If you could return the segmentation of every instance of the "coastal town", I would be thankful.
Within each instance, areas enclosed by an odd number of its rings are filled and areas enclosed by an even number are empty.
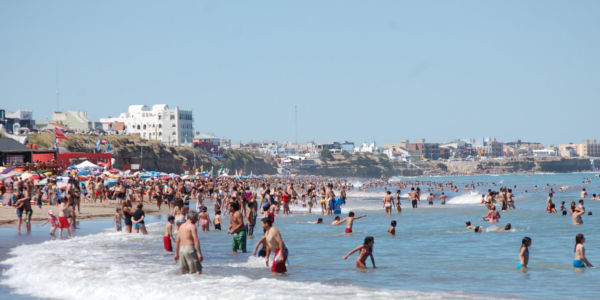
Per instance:
[[[193,111],[165,104],[151,105],[131,105],[117,117],[109,117],[92,120],[85,109],[52,113],[49,119],[35,119],[33,110],[19,110],[11,112],[0,109],[0,124],[2,137],[18,142],[21,146],[11,142],[2,143],[0,150],[3,165],[58,162],[62,168],[88,160],[103,164],[114,165],[123,170],[140,170],[147,164],[141,163],[151,158],[152,147],[147,147],[144,160],[144,147],[156,143],[169,147],[181,147],[200,151],[212,160],[217,161],[233,150],[269,158],[274,165],[272,173],[318,174],[324,165],[330,168],[334,166],[331,162],[348,160],[352,157],[367,157],[376,162],[386,159],[386,163],[395,165],[400,174],[417,175],[438,173],[442,174],[501,173],[503,168],[493,168],[494,165],[519,164],[507,170],[513,172],[544,171],[559,172],[596,170],[595,158],[600,158],[600,144],[595,140],[585,140],[578,143],[571,142],[557,145],[546,145],[533,141],[500,141],[495,138],[470,138],[445,141],[429,141],[423,138],[412,141],[399,138],[397,143],[379,145],[374,141],[336,141],[321,143],[313,141],[304,143],[285,141],[254,141],[234,143],[229,139],[195,130]],[[35,136],[46,133],[53,134],[58,131],[66,137],[77,136],[87,139],[84,149],[70,149],[55,136],[53,142],[43,145],[35,143]],[[136,136],[138,151],[131,151],[126,155],[120,155],[113,139],[125,136]],[[257,171],[231,164],[230,168],[248,173]],[[187,169],[196,168],[201,164],[195,162],[197,156],[195,153]],[[366,172],[364,177],[394,174],[392,170],[381,174]],[[549,167],[535,167],[535,163],[552,165]],[[161,170],[160,162],[155,162],[154,166]],[[342,171],[339,176],[361,174],[346,174]],[[326,175],[335,175],[331,169]]]

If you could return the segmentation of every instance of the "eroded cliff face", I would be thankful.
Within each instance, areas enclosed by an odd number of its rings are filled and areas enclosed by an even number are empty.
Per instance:
[[[197,148],[167,146],[157,141],[143,140],[137,135],[93,136],[89,137],[84,135],[68,134],[69,140],[65,140],[59,145],[70,151],[77,152],[92,152],[96,147],[96,142],[98,138],[104,139],[108,138],[113,149],[114,167],[118,169],[128,169],[129,164],[137,164],[141,162],[144,169],[178,174],[188,170],[193,170],[194,164],[198,170],[203,166],[205,171],[214,168],[215,172],[223,166],[229,169],[231,174],[240,169],[246,174],[252,173],[257,175],[277,173],[277,163],[269,156],[239,151],[227,151],[221,159],[214,159],[206,152]],[[39,149],[49,148],[53,147],[54,133],[29,134],[29,141],[38,145]],[[101,144],[101,151],[106,152],[106,146]]]
[[[592,165],[590,159],[584,158],[558,158],[560,159],[546,160],[539,160],[535,162],[535,167],[534,171],[545,172],[555,172],[562,173],[569,172],[588,171],[592,169]]]
[[[350,156],[334,155],[334,159],[325,160],[317,159],[318,165],[310,168],[291,169],[292,173],[306,175],[315,175],[337,177],[357,177],[374,178],[398,176],[418,176],[424,174],[424,170],[407,164],[403,162],[391,162],[385,155],[371,154],[355,154]]]

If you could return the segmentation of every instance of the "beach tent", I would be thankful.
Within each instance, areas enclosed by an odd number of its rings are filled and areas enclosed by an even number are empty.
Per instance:
[[[91,171],[103,169],[101,167],[87,160],[83,162],[79,164],[75,165],[75,168],[80,171]]]

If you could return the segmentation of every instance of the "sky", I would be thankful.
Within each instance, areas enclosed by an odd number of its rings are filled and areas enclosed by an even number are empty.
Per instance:
[[[33,110],[34,119],[50,119],[53,111],[86,110],[93,119],[118,115],[134,104],[165,104],[193,110],[195,132],[212,132],[235,143],[267,140],[296,141],[294,106],[297,107],[298,141],[332,142],[336,141],[395,143],[403,139],[441,142],[455,139],[493,137],[503,141],[523,140],[555,145],[587,139],[600,139],[597,128],[600,108],[600,1],[510,1],[382,1],[321,0],[317,1],[0,1],[0,108]],[[61,101],[56,100],[57,78]]]

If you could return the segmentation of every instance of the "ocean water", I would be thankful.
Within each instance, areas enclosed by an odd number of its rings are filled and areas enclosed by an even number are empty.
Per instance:
[[[277,217],[274,225],[280,229],[289,251],[288,275],[274,277],[264,263],[264,259],[230,251],[232,237],[223,232],[199,233],[204,258],[203,276],[180,275],[170,253],[165,253],[162,248],[162,238],[165,216],[149,216],[148,236],[113,232],[109,220],[82,221],[81,226],[91,228],[72,239],[38,242],[22,245],[14,244],[3,257],[0,293],[15,295],[22,299],[40,298],[65,299],[263,299],[357,299],[361,298],[382,299],[399,298],[432,299],[515,298],[546,299],[597,299],[600,294],[600,270],[593,269],[577,272],[572,268],[574,237],[580,232],[586,235],[586,253],[591,263],[600,264],[600,201],[585,201],[586,210],[594,212],[592,216],[584,216],[584,225],[572,226],[570,216],[550,215],[545,212],[546,184],[554,187],[557,209],[562,201],[578,200],[580,188],[585,187],[589,193],[600,193],[600,179],[592,174],[529,175],[404,178],[410,180],[454,181],[458,186],[481,183],[477,190],[498,189],[500,184],[515,188],[517,210],[502,213],[499,226],[509,222],[514,226],[510,232],[497,232],[481,218],[487,210],[480,205],[481,194],[469,191],[449,192],[448,205],[430,205],[425,204],[413,210],[403,198],[403,213],[386,217],[382,209],[381,199],[384,191],[353,191],[341,217],[351,210],[367,217],[355,221],[353,234],[344,234],[344,225],[336,226],[329,225],[333,217],[324,217],[324,224],[306,224],[320,216],[320,209],[315,209],[310,216],[304,208],[292,207],[293,215]],[[375,237],[374,255],[377,267],[361,271],[354,269],[356,254],[343,261],[342,256],[361,243],[368,234]],[[525,235],[533,239],[528,273],[519,272],[516,268],[521,240]],[[484,227],[486,232],[477,234],[465,229],[464,222],[468,220]],[[392,219],[398,222],[396,237],[389,236],[386,231]],[[247,239],[250,253],[259,237]],[[5,239],[9,236],[8,230],[0,230],[0,238]],[[583,179],[590,177],[592,184],[583,184]],[[256,228],[257,235],[263,230]]]

